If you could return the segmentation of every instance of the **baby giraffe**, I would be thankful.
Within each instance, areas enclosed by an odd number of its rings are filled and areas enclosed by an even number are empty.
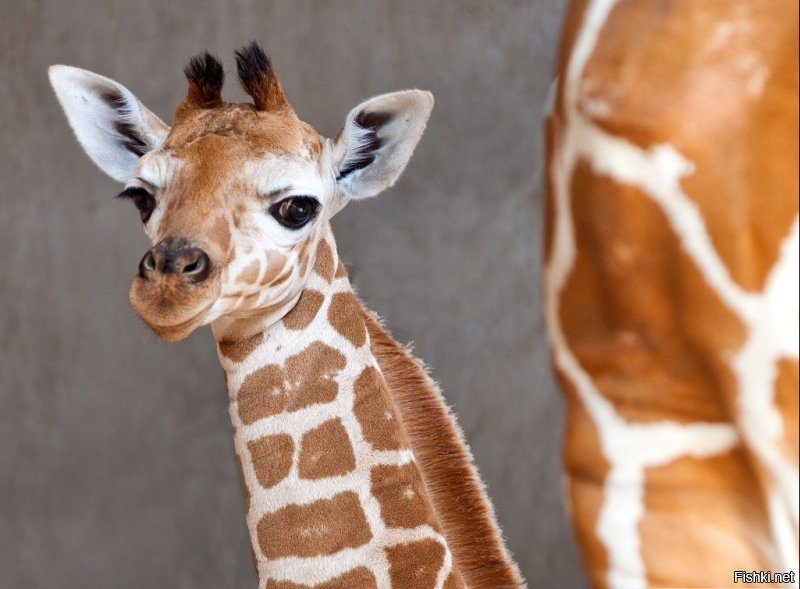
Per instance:
[[[181,340],[201,325],[211,324],[226,381],[253,555],[261,588],[276,589],[414,589],[497,588],[525,586],[506,550],[490,505],[461,432],[421,363],[396,342],[354,295],[331,232],[330,219],[351,200],[373,197],[396,182],[421,136],[434,103],[431,93],[413,90],[377,96],[352,109],[336,139],[325,139],[295,115],[264,52],[254,43],[236,53],[239,78],[254,104],[226,103],[221,98],[224,73],[220,61],[206,53],[192,59],[184,70],[189,86],[171,128],[143,106],[128,89],[105,77],[69,66],[50,67],[50,80],[75,134],[90,158],[108,175],[126,185],[119,196],[133,201],[153,247],[142,257],[129,294],[132,307],[156,334],[169,341]]]

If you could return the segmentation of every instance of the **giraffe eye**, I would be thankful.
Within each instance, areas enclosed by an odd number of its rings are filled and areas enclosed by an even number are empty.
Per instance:
[[[149,219],[156,205],[156,201],[152,194],[140,187],[134,186],[125,189],[117,196],[120,198],[126,198],[131,200],[139,211],[142,222],[146,223]]]
[[[284,226],[291,229],[299,229],[313,219],[319,207],[319,203],[315,198],[307,196],[297,196],[285,199],[271,206],[269,209],[270,214],[280,223]]]

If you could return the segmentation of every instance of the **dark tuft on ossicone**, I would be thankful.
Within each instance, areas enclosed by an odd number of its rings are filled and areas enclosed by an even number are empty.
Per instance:
[[[252,41],[249,45],[240,49],[235,52],[239,79],[244,89],[253,99],[256,107],[260,110],[278,110],[288,105],[272,65],[271,61],[264,51],[256,42]]]
[[[274,70],[270,59],[259,45],[253,40],[249,45],[240,49],[235,52],[236,59],[239,78],[242,85],[246,91],[251,92],[259,86],[263,78],[269,76],[274,76]]]
[[[189,83],[189,90],[187,98],[187,102],[198,108],[214,108],[222,105],[221,93],[224,80],[224,73],[222,64],[218,59],[207,52],[204,52],[190,59],[183,71]]]

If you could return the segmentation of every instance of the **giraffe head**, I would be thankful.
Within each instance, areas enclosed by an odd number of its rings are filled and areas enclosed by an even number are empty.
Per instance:
[[[254,103],[226,103],[221,97],[224,74],[220,61],[206,53],[192,59],[185,69],[189,92],[177,108],[171,128],[147,109],[127,88],[107,78],[75,67],[51,66],[49,77],[76,137],[89,156],[105,173],[126,185],[120,196],[134,202],[152,247],[141,260],[130,290],[130,302],[138,314],[160,336],[171,341],[184,338],[196,328],[222,317],[274,316],[276,320],[290,309],[302,291],[310,271],[317,244],[331,217],[352,199],[372,197],[394,183],[406,165],[424,129],[434,102],[431,93],[413,90],[377,96],[358,105],[347,116],[342,129],[335,139],[326,139],[298,118],[286,99],[271,64],[262,50],[254,43],[236,53],[239,79]]]

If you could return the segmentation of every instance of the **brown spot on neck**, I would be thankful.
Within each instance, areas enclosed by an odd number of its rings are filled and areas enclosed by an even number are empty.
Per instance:
[[[356,347],[361,347],[366,342],[366,332],[363,319],[360,315],[359,311],[360,305],[352,292],[340,292],[333,295],[328,310],[328,319],[333,328]]]
[[[370,473],[370,482],[373,496],[377,499],[380,506],[381,517],[387,526],[394,528],[412,528],[423,525],[428,525],[436,531],[441,529],[428,500],[418,469],[413,462],[402,466],[390,466],[380,465],[373,467]]]
[[[431,539],[427,539],[390,547],[386,549],[390,567],[390,575],[392,587],[407,589],[428,589],[435,587],[438,574],[444,563],[445,549],[439,542]]]
[[[262,418],[277,414],[283,411],[293,411],[318,403],[326,403],[334,400],[338,392],[338,385],[334,378],[346,366],[346,358],[340,352],[321,342],[314,342],[305,350],[288,358],[283,367],[276,364],[270,364],[251,373],[243,382],[237,394],[238,412],[242,422],[248,425]]]
[[[259,332],[252,336],[241,340],[222,340],[218,342],[218,349],[221,354],[235,362],[241,362],[251,354],[263,341],[263,332]]]
[[[349,491],[340,494],[329,500],[320,500],[307,505],[289,505],[275,512],[266,514],[257,524],[257,532],[260,549],[267,558],[272,559],[291,557],[308,557],[333,554],[346,548],[356,548],[368,543],[373,538],[356,492]]]
[[[252,464],[259,483],[263,488],[271,488],[286,477],[289,473],[292,465],[294,445],[291,435],[283,434],[269,435],[248,443],[247,447],[252,459]]]
[[[314,270],[319,276],[327,282],[330,283],[334,275],[335,262],[333,256],[332,250],[326,240],[323,239],[319,241],[316,250],[316,256]]]
[[[353,384],[354,398],[353,411],[360,424],[365,439],[375,450],[396,450],[404,448],[398,420],[393,408],[389,402],[389,395],[386,383],[379,372],[374,367],[366,367]]]
[[[301,450],[298,467],[298,473],[301,479],[318,479],[343,475],[354,470],[356,465],[351,442],[347,433],[342,424],[341,419],[336,419],[327,421],[318,427],[304,434],[302,439]]]
[[[307,289],[303,291],[298,302],[284,317],[282,321],[286,328],[292,330],[300,330],[305,328],[313,321],[320,309],[324,300],[324,296],[321,292],[311,289]]]

